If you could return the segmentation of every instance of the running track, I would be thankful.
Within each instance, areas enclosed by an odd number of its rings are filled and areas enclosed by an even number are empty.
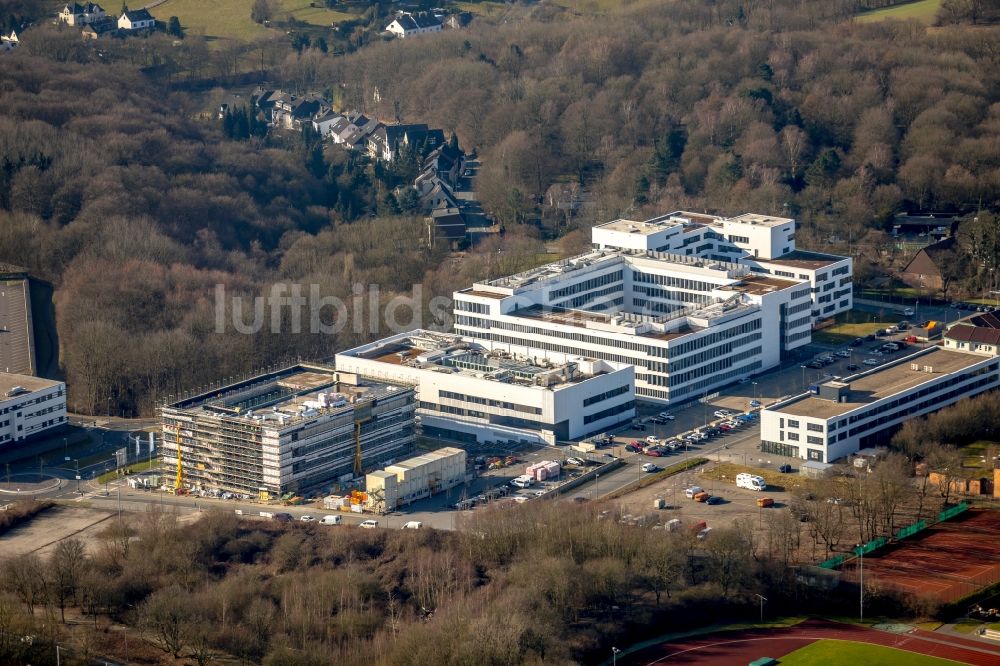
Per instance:
[[[778,658],[820,639],[837,639],[882,645],[980,666],[997,666],[1000,662],[1000,646],[968,638],[963,638],[916,629],[906,634],[897,634],[823,620],[808,620],[792,627],[780,629],[756,629],[718,633],[687,638],[654,646],[617,660],[622,666],[651,666],[659,664],[696,664],[700,666],[731,666],[748,663],[762,656]]]

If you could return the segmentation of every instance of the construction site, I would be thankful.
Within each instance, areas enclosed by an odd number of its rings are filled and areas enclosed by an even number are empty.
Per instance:
[[[414,388],[365,379],[324,366],[299,364],[185,398],[162,407],[163,462],[176,472],[174,487],[178,493],[197,490],[240,493],[266,501],[283,496],[321,491],[334,484],[356,478],[411,452],[415,442],[414,423],[415,397]]]

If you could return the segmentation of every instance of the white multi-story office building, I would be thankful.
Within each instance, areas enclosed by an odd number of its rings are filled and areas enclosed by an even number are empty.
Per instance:
[[[884,366],[837,381],[832,381],[816,386],[806,393],[772,405],[761,412],[761,449],[765,452],[823,462],[836,461],[864,448],[882,443],[906,420],[923,415],[1000,386],[1000,359],[991,355],[933,347],[902,358]]]
[[[66,396],[65,383],[27,375],[0,373],[0,448],[21,441],[67,423]]]
[[[552,359],[587,357],[635,366],[636,398],[661,402],[689,400],[737,380],[779,365],[783,352],[807,344],[811,338],[811,288],[804,283],[755,273],[748,266],[716,258],[640,249],[602,249],[505,278],[478,283],[454,294],[455,331],[491,349],[528,357],[546,353]]]
[[[754,272],[798,282],[808,282],[811,290],[813,323],[852,308],[852,262],[851,258],[795,249],[795,219],[752,214],[746,214],[730,218],[679,211],[643,221],[620,219],[595,227],[592,232],[592,239],[596,248],[663,252],[695,258],[711,259],[744,265]]]
[[[335,362],[337,370],[388,382],[416,386],[420,424],[423,434],[465,443],[533,443],[554,444],[560,440],[576,440],[629,421],[635,416],[634,393],[634,368],[627,363],[543,351],[528,353],[477,344],[454,334],[417,330],[395,335],[339,353]]]

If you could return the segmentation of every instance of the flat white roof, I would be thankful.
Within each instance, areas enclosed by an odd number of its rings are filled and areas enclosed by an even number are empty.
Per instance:
[[[27,375],[8,373],[0,373],[0,400],[7,398],[8,392],[17,387],[21,387],[28,392],[36,392],[56,386],[63,382]]]
[[[921,385],[941,378],[946,375],[962,371],[969,367],[992,359],[984,356],[934,347],[930,352],[903,357],[894,363],[864,374],[854,379],[848,378],[843,381],[851,386],[845,402],[837,402],[808,394],[794,398],[770,411],[788,415],[826,419],[833,418],[883,399],[909,391]],[[919,369],[912,369],[910,364],[916,364]],[[924,368],[932,369],[926,372]]]
[[[794,223],[794,219],[788,218],[749,213],[730,218],[725,219],[724,222],[732,224],[732,223],[752,226],[773,227],[780,226],[791,223]]]

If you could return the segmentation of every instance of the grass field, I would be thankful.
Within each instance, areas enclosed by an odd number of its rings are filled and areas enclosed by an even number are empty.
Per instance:
[[[917,0],[915,1],[862,13],[856,16],[856,20],[860,22],[873,22],[891,19],[898,20],[916,20],[928,25],[932,24],[942,0]]]
[[[736,475],[744,472],[763,476],[770,489],[789,491],[796,488],[807,487],[813,483],[811,480],[794,473],[784,474],[771,469],[756,468],[735,463],[723,462],[701,471],[701,476],[706,478],[735,484]]]
[[[891,321],[884,321],[879,319],[877,314],[852,310],[837,316],[835,324],[813,333],[813,341],[839,345],[848,343],[858,337],[863,337],[894,324],[898,322],[898,318]]]
[[[992,461],[983,460],[987,452],[987,448],[992,445],[1000,454],[1000,446],[995,442],[985,440],[981,440],[967,445],[961,448],[963,459],[963,468],[982,468],[993,469]]]
[[[779,663],[783,666],[856,666],[860,664],[877,664],[881,666],[951,666],[960,662],[928,656],[906,651],[875,645],[836,640],[820,640],[780,658]]]
[[[253,22],[249,16],[253,0],[214,0],[210,3],[203,0],[169,0],[155,9],[156,15],[164,19],[174,16],[178,17],[183,27],[192,34],[201,34],[211,39],[249,40],[266,32],[267,28]],[[334,11],[321,7],[309,7],[309,0],[281,0],[278,20],[283,21],[286,15],[291,15],[296,19],[316,26],[326,26],[336,21],[353,18],[352,15]]]

